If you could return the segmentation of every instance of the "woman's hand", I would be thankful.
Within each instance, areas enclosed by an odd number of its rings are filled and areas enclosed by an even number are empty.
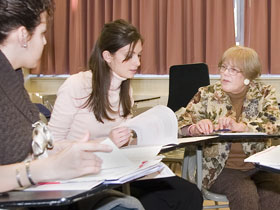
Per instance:
[[[48,155],[51,156],[60,152],[63,151],[63,150],[71,145],[77,141],[65,140],[59,140],[61,141],[54,142],[54,147],[52,149],[48,149]]]
[[[223,129],[228,129],[232,131],[243,132],[249,131],[248,130],[247,126],[243,123],[237,123],[233,118],[229,117],[223,117],[218,120],[218,124],[216,128],[216,130]]]
[[[126,127],[118,127],[113,129],[112,129],[109,135],[109,137],[119,148],[124,145],[127,144],[132,136],[132,130]]]
[[[189,131],[191,135],[199,135],[203,134],[207,135],[212,133],[214,131],[214,127],[212,122],[208,119],[204,119],[202,120],[201,120],[192,126]]]
[[[68,179],[88,174],[95,174],[100,172],[101,168],[102,160],[93,153],[96,152],[111,152],[112,148],[107,145],[97,143],[93,141],[88,141],[88,135],[86,135],[82,141],[77,142],[69,144],[65,149],[55,155],[51,156],[49,161],[52,166],[51,168],[54,174],[52,175],[58,179]]]
[[[82,139],[74,140],[66,140],[68,139],[64,140],[54,141],[54,147],[52,149],[48,149],[48,155],[50,156],[55,154],[63,150],[68,147],[74,143],[76,143],[90,141],[89,137],[87,137],[91,135],[90,134],[88,130],[85,134],[85,135]],[[99,143],[103,142],[100,140],[96,140],[95,138],[95,143]]]

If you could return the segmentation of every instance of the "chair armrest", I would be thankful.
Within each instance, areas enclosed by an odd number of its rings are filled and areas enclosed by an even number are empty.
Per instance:
[[[196,151],[197,165],[197,186],[201,191],[202,187],[202,146],[198,146]]]

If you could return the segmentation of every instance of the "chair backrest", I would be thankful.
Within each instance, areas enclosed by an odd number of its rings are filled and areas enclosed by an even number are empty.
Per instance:
[[[181,107],[185,107],[197,92],[199,87],[206,86],[210,84],[208,68],[207,64],[203,63],[195,63],[193,64],[175,65],[170,67],[169,78],[169,91],[168,102],[167,106],[173,110],[174,112],[181,108]]]

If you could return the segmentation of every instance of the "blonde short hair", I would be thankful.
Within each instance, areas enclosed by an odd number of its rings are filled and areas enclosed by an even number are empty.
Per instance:
[[[218,67],[221,67],[225,61],[232,61],[235,65],[237,67],[241,70],[242,70],[243,75],[250,80],[251,80],[255,79],[261,75],[261,64],[257,52],[251,48],[240,46],[233,46],[225,51],[220,61],[219,62]]]

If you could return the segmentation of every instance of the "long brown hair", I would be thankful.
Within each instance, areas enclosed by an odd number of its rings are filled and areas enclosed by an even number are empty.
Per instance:
[[[93,112],[95,116],[98,121],[103,123],[103,119],[115,120],[109,117],[108,113],[115,113],[112,109],[109,101],[108,94],[110,86],[111,80],[111,70],[109,66],[104,59],[102,55],[103,51],[109,51],[112,55],[121,48],[127,45],[130,45],[129,51],[124,61],[130,60],[136,44],[139,40],[143,42],[142,38],[136,27],[123,20],[119,19],[109,23],[105,24],[92,52],[89,62],[89,68],[92,72],[92,91],[84,106],[85,107],[89,107]],[[120,90],[120,104],[123,109],[123,113],[122,117],[127,117],[131,112],[132,102],[129,94],[130,86],[130,80],[128,79],[122,82]]]

